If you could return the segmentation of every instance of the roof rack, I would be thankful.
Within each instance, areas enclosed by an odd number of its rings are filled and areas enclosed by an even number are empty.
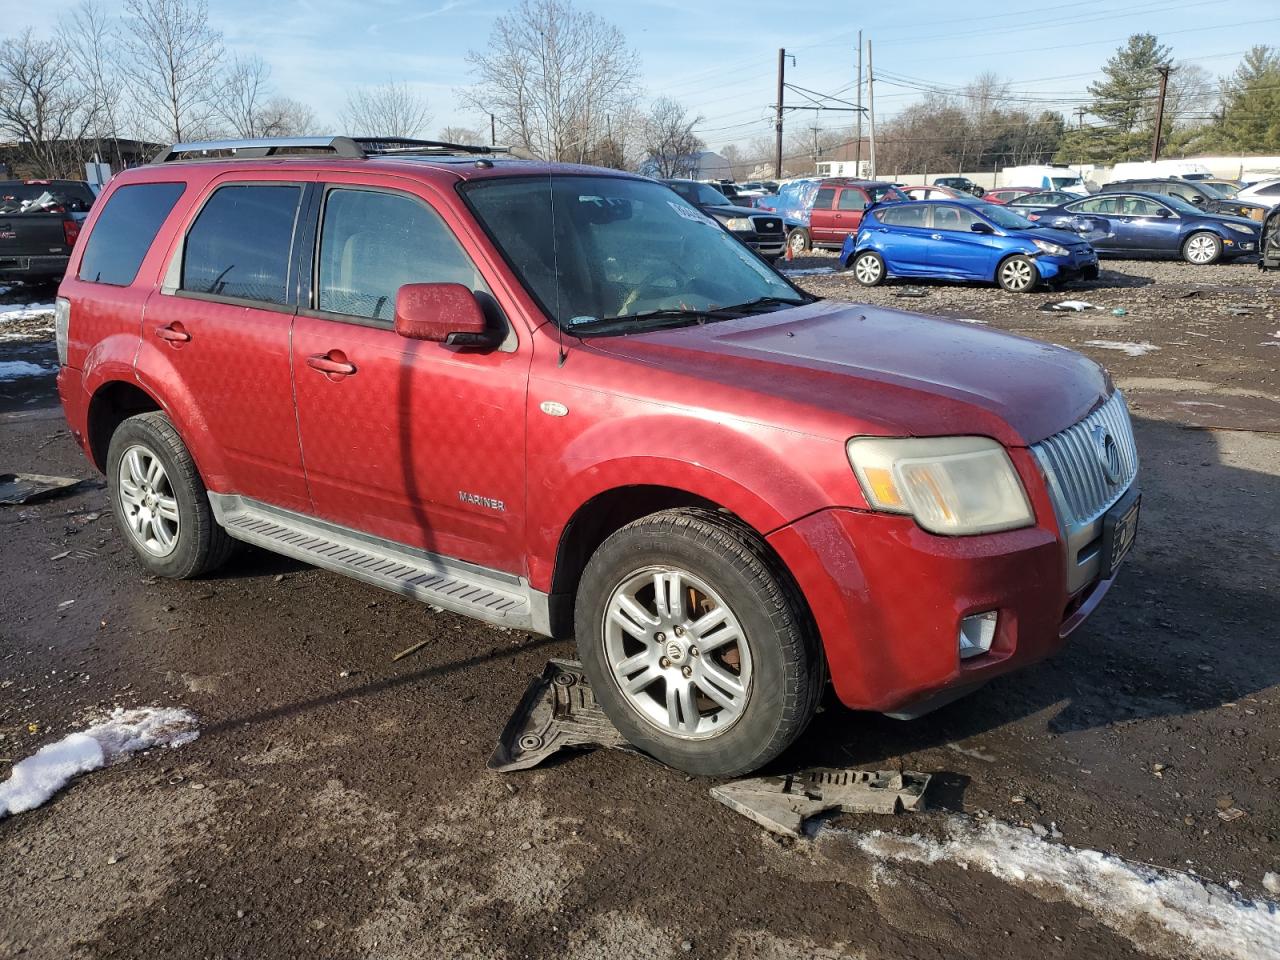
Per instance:
[[[396,137],[369,137],[320,136],[316,137],[297,137],[217,140],[177,143],[163,149],[150,161],[155,164],[184,160],[252,159],[281,156],[313,156],[318,153],[329,153],[338,157],[356,159],[392,155],[489,155],[509,152],[505,147],[474,145]]]

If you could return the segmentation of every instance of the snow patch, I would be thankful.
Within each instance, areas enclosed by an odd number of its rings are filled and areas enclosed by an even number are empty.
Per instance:
[[[133,753],[157,747],[179,747],[199,737],[196,717],[188,711],[177,708],[143,708],[128,710],[116,708],[107,719],[81,732],[69,734],[61,740],[43,747],[33,755],[15,764],[8,780],[0,784],[0,818],[38,808],[77,776],[123,760]]]
[[[1121,351],[1132,357],[1139,357],[1151,352],[1159,350],[1158,346],[1146,341],[1138,343],[1107,340],[1087,340],[1086,345],[1103,349]]]
[[[48,368],[25,361],[0,361],[0,382],[13,380],[25,377],[40,376],[53,372],[52,368]]]
[[[951,319],[956,322],[978,325],[986,325],[988,321],[972,318],[964,318],[956,317]]]
[[[1181,955],[1189,944],[1188,955],[1221,960],[1256,960],[1280,957],[1280,905],[1269,901],[1244,899],[1225,888],[1184,874],[1130,862],[1102,852],[1046,842],[1029,830],[994,821],[975,822],[967,817],[951,816],[945,823],[945,837],[941,841],[916,835],[905,836],[876,831],[857,837],[858,847],[878,859],[932,864],[949,860],[965,868],[979,868],[1006,882],[1025,883],[1050,888],[1053,898],[1061,896],[1098,917],[1103,923],[1137,943],[1149,942],[1151,929],[1162,929],[1177,941],[1173,951]]]
[[[30,303],[6,309],[0,310],[0,324],[17,321],[34,319],[54,314],[54,303]]]
[[[796,276],[817,275],[830,274],[835,272],[835,267],[825,266],[824,267],[785,269],[781,271],[784,276]]]

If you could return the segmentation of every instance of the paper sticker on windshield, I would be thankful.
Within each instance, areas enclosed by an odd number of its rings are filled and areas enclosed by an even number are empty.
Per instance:
[[[692,222],[699,223],[706,225],[716,226],[715,221],[689,206],[672,201],[667,201],[673,210],[681,217]]]

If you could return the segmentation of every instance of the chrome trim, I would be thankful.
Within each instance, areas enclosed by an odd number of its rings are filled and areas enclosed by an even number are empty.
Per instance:
[[[1079,422],[1031,447],[1045,475],[1065,544],[1067,565],[1067,589],[1071,594],[1086,586],[1096,577],[1101,566],[1097,543],[1102,533],[1102,520],[1108,510],[1126,493],[1136,480],[1139,460],[1128,411],[1122,393],[1117,389],[1108,400]],[[1114,483],[1107,475],[1117,467],[1114,460],[1108,463],[1108,454],[1119,460]]]

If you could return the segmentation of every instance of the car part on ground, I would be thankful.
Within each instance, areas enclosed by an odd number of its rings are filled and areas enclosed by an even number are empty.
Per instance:
[[[531,682],[515,711],[500,734],[498,743],[487,765],[492,771],[507,772],[532,768],[562,749],[598,747],[637,752],[616,729],[600,708],[581,664],[575,661],[550,659],[541,676]]]
[[[712,797],[771,832],[800,839],[805,833],[805,821],[828,812],[895,814],[922,810],[931,775],[908,771],[867,771],[844,768],[816,768],[792,774],[745,779],[710,788]]]
[[[72,478],[20,473],[0,473],[0,505],[23,505],[53,498],[70,493],[84,481]]]

